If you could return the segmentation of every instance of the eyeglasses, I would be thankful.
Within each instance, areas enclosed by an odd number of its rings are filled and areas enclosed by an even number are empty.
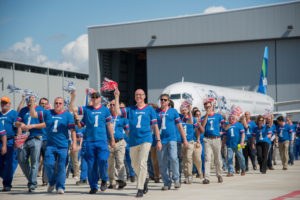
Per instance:
[[[110,104],[110,106],[115,106],[115,104]]]
[[[257,121],[262,122],[265,120],[261,119]]]
[[[91,97],[92,99],[96,98],[96,99],[100,97],[97,96],[93,96]]]
[[[165,102],[169,100],[167,99],[160,99],[160,101],[165,101]]]
[[[55,102],[55,105],[60,105],[64,103],[59,102]]]

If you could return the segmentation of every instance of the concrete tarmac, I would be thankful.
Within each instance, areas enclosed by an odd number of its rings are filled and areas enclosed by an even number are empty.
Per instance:
[[[287,195],[286,198],[278,198],[281,199],[300,199],[300,160],[296,161],[294,166],[289,166],[288,171],[283,171],[281,163],[278,161],[276,166],[274,166],[275,170],[268,170],[266,174],[261,174],[258,169],[255,171],[251,169],[245,176],[241,176],[235,173],[234,177],[226,177],[226,172],[224,172],[223,183],[218,183],[213,169],[212,171],[211,184],[207,185],[202,184],[202,180],[194,177],[192,185],[182,184],[182,188],[175,190],[173,186],[170,191],[161,191],[162,183],[155,183],[150,180],[149,187],[149,192],[142,199],[157,199],[172,200],[193,199],[214,200],[218,199],[223,200],[231,200],[235,199],[248,200],[272,199]],[[129,182],[126,188],[122,190],[114,189],[108,189],[104,192],[99,192],[93,195],[88,194],[89,190],[90,190],[88,185],[80,186],[75,185],[76,180],[70,178],[66,180],[66,187],[65,194],[61,195],[55,193],[47,193],[47,186],[41,186],[42,181],[40,177],[38,179],[39,186],[34,193],[28,193],[27,186],[27,181],[19,167],[18,168],[14,178],[12,191],[8,192],[0,192],[0,200],[48,200],[52,199],[61,200],[91,200],[95,199],[99,200],[103,199],[107,200],[112,199],[124,200],[129,199],[135,199],[136,191],[136,183],[131,183]]]

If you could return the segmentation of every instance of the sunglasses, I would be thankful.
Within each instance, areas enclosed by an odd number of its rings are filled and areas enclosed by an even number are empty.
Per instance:
[[[96,99],[100,97],[97,96],[93,96],[90,98],[94,99],[95,98]]]
[[[167,99],[160,99],[160,101],[165,101],[165,102],[169,100]]]
[[[59,102],[55,102],[55,105],[62,105],[64,103]]]
[[[110,106],[115,106],[115,104],[110,104]]]

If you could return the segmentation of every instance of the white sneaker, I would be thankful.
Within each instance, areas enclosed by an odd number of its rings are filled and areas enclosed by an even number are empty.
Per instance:
[[[72,177],[76,180],[80,180],[80,177],[78,176]]]
[[[47,191],[49,193],[53,192],[53,191],[55,187],[55,185],[51,186],[50,185],[49,183]]]
[[[62,189],[58,189],[56,193],[59,194],[64,194],[64,190]]]

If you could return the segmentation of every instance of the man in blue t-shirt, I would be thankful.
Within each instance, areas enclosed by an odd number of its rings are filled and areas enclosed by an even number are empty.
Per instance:
[[[147,168],[147,161],[152,142],[153,141],[151,128],[154,129],[157,140],[157,147],[160,152],[161,148],[161,141],[157,121],[155,110],[149,105],[145,104],[145,100],[146,96],[144,91],[141,89],[135,90],[135,100],[137,104],[120,110],[119,105],[119,99],[120,93],[117,87],[115,90],[115,96],[116,104],[115,108],[117,114],[129,119],[129,127],[130,131],[129,134],[130,156],[132,160],[132,165],[137,176],[137,187],[138,191],[135,197],[141,197],[148,192],[148,187]]]
[[[255,149],[252,148],[252,136],[254,128],[256,127],[256,123],[255,122],[251,120],[251,115],[249,111],[246,111],[245,113],[245,117],[246,123],[243,123],[245,130],[245,138],[247,138],[247,142],[245,142],[245,147],[243,150],[243,154],[245,159],[246,171],[248,171],[248,160],[249,156],[254,170],[256,170],[257,169],[256,164],[256,154]]]
[[[122,189],[127,185],[125,179],[126,171],[124,161],[125,153],[125,149],[127,144],[124,138],[125,138],[125,134],[122,132],[125,131],[127,135],[129,131],[129,124],[127,119],[123,118],[115,113],[115,100],[110,101],[110,110],[112,117],[112,122],[114,133],[115,143],[115,147],[109,147],[110,153],[110,155],[108,159],[108,173],[110,184],[109,188],[116,188],[116,181],[118,184],[118,189]],[[110,141],[110,136],[109,139]]]
[[[108,148],[107,137],[107,129],[109,133],[111,138],[110,142],[110,146],[114,148],[115,143],[111,121],[112,118],[109,109],[105,106],[101,106],[101,97],[99,92],[94,92],[90,94],[91,100],[91,106],[85,106],[75,107],[74,104],[76,93],[72,92],[71,94],[70,111],[78,113],[79,115],[83,115],[82,122],[81,120],[83,126],[86,126],[85,138],[86,142],[86,154],[85,154],[88,166],[88,181],[90,185],[90,194],[95,194],[98,190],[98,182],[99,178],[102,180],[100,190],[104,192],[107,188],[108,175],[107,174],[108,164],[107,160],[110,153]],[[101,178],[99,177],[99,173],[97,173],[99,168]]]
[[[30,108],[31,102],[36,101],[35,96],[31,96],[26,99],[27,106],[21,109],[18,115],[17,120],[15,124],[16,127],[21,127],[22,131],[29,135],[28,139],[27,139],[22,148],[18,149],[18,161],[22,170],[26,177],[28,181],[28,192],[34,192],[37,186],[38,165],[39,163],[41,146],[42,146],[43,139],[42,139],[44,132],[42,129],[46,127],[45,123],[41,119],[35,118],[30,117]],[[45,110],[40,106],[35,105],[34,109],[38,112]],[[28,161],[30,156],[30,162]]]
[[[46,173],[48,178],[49,185],[47,190],[50,194],[54,189],[56,187],[57,194],[64,194],[65,187],[66,171],[66,163],[68,154],[69,140],[69,131],[71,131],[72,139],[73,140],[72,151],[76,151],[77,149],[75,126],[73,118],[70,112],[66,111],[64,108],[64,101],[62,97],[57,97],[54,101],[54,109],[49,110],[35,111],[35,102],[31,100],[30,113],[31,118],[37,118],[46,123],[47,143],[45,153],[44,165]]]
[[[158,120],[158,125],[159,127],[162,146],[162,150],[157,152],[158,159],[159,163],[159,168],[162,178],[164,185],[161,190],[168,190],[171,188],[172,180],[173,178],[175,190],[176,189],[180,188],[179,173],[179,164],[177,154],[177,142],[176,129],[178,129],[184,142],[184,145],[187,146],[188,145],[178,112],[173,108],[169,107],[170,99],[169,94],[160,95],[161,108],[156,110],[156,116]],[[171,180],[170,173],[172,170],[172,178]]]
[[[278,126],[277,124],[275,132],[278,139],[279,144],[279,148],[280,156],[282,162],[283,168],[283,170],[287,170],[288,164],[288,152],[290,141],[292,145],[293,143],[293,139],[291,136],[293,133],[293,131],[289,124],[287,124],[284,120],[283,116],[281,116],[277,118]]]
[[[206,111],[206,115],[201,118],[202,122],[201,123],[202,125],[205,129],[204,139],[205,163],[205,174],[203,182],[203,184],[209,184],[210,175],[211,159],[213,153],[214,155],[214,160],[217,178],[219,183],[223,183],[222,172],[222,165],[221,148],[220,129],[220,125],[223,125],[225,121],[222,116],[222,115],[213,111],[212,101],[208,101],[204,103],[204,107]]]
[[[12,187],[12,184],[13,176],[18,164],[17,157],[17,150],[14,149],[14,137],[17,133],[17,129],[14,125],[18,115],[17,111],[11,109],[11,102],[9,98],[7,97],[3,97],[1,98],[1,102],[0,123],[3,125],[6,132],[7,140],[7,153],[3,155],[0,155],[0,175],[3,179],[3,191],[10,191]]]

